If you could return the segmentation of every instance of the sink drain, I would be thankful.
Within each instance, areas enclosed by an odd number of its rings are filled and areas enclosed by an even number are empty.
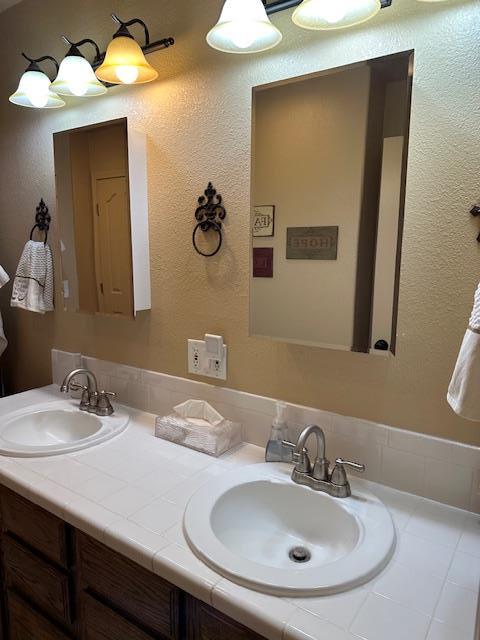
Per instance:
[[[293,562],[298,563],[305,563],[309,562],[311,558],[311,554],[309,550],[304,547],[295,547],[289,551],[289,557]]]

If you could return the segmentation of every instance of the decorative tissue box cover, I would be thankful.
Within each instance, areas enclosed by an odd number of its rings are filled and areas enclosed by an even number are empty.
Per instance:
[[[241,425],[226,419],[215,412],[218,417],[214,424],[200,417],[184,417],[178,414],[189,412],[181,405],[175,408],[176,413],[156,418],[155,436],[216,457],[217,457],[242,442],[241,431]],[[212,408],[205,402],[206,415]],[[196,411],[192,411],[196,416],[201,415],[196,404]]]

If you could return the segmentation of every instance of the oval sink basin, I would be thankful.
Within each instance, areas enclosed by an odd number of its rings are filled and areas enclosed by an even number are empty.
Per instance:
[[[290,479],[291,467],[287,465],[259,464],[226,474],[201,488],[190,500],[184,516],[184,531],[191,548],[204,562],[223,575],[244,586],[275,595],[292,595],[296,596],[327,595],[348,590],[373,578],[390,561],[395,545],[395,530],[390,514],[381,501],[368,492],[354,487],[352,498],[338,499],[296,484]]]
[[[9,414],[0,418],[0,454],[5,456],[28,457],[55,455],[71,452],[93,446],[111,438],[120,433],[126,428],[129,420],[128,415],[122,412],[116,412],[112,417],[100,417],[78,410],[78,402],[68,400],[37,405]]]

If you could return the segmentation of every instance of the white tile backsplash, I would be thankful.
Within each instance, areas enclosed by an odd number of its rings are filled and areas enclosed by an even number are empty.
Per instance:
[[[350,417],[343,416],[310,407],[288,404],[288,415],[291,438],[295,438],[306,423],[318,423],[325,430],[327,437],[327,455],[332,460],[339,456],[356,460],[367,465],[365,478],[405,491],[480,513],[480,448]],[[242,424],[244,441],[263,447],[269,436],[272,419],[275,414],[275,399],[255,395],[205,383],[109,362],[90,357],[52,349],[52,366],[54,383],[60,385],[66,373],[79,366],[87,367],[98,376],[102,385],[118,393],[118,400],[135,408],[160,415],[170,412],[175,405],[189,398],[200,398],[209,401],[225,416]]]
[[[66,375],[73,370],[82,367],[82,355],[79,353],[72,353],[56,350],[52,350],[52,373],[53,383],[60,387]]]

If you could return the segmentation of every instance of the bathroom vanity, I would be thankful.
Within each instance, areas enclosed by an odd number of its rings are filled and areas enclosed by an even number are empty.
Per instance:
[[[195,507],[192,495],[200,496],[211,481],[223,496],[237,476],[252,485],[250,473],[262,473],[265,449],[245,444],[216,460],[154,437],[154,415],[124,407],[131,420],[121,434],[96,446],[64,455],[28,458],[0,456],[1,580],[3,638],[11,640],[227,640],[318,640],[370,638],[385,640],[433,640],[429,630],[458,632],[458,639],[473,640],[478,592],[474,568],[479,561],[480,520],[477,515],[352,477],[352,494],[359,499],[363,491],[378,497],[388,508],[395,523],[397,542],[393,556],[384,569],[367,582],[336,595],[300,596],[263,593],[227,577],[222,558],[216,557],[217,567],[208,561],[208,548],[203,563],[188,544],[183,527],[187,503]],[[0,418],[5,422],[11,413],[59,400],[58,388],[53,386],[5,398],[0,404]],[[262,491],[257,491],[257,502],[248,496],[246,504],[253,510],[242,526],[246,537],[249,527],[257,530],[259,541],[270,522],[252,515],[262,501]],[[284,482],[295,496],[301,491],[310,505],[317,495],[291,482],[291,467],[272,489]],[[231,492],[226,508],[236,499]],[[241,488],[237,498],[247,495]],[[288,496],[277,505],[290,501]]]
[[[183,638],[191,640],[259,640],[260,636],[242,626],[158,576],[153,574],[13,492],[4,487],[0,489],[2,527],[1,540],[4,617],[2,637],[14,640],[64,640],[75,638],[94,640],[150,640],[154,638],[173,640]]]

